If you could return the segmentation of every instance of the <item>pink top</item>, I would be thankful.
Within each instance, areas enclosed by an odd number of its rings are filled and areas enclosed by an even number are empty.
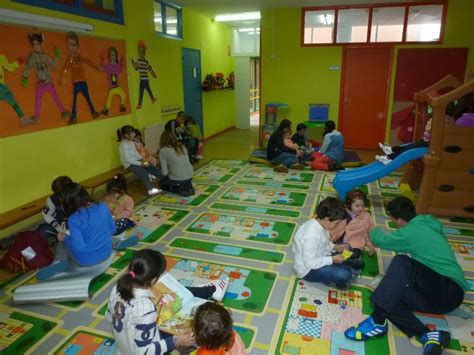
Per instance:
[[[105,200],[114,218],[127,218],[131,219],[134,214],[134,202],[132,198],[128,195],[124,193],[117,201],[113,196],[107,195]]]
[[[370,229],[374,227],[370,214],[364,211],[354,218],[348,224],[344,220],[335,230],[331,231],[331,240],[334,241],[338,240],[343,234],[345,232],[343,241],[351,245],[351,247],[359,249],[364,250],[366,246],[370,249],[373,249],[374,247],[369,238]]]
[[[289,148],[294,150],[298,150],[299,147],[298,146],[295,142],[294,144],[293,141],[289,138],[285,138],[283,141],[285,146]]]
[[[141,156],[147,161],[151,164],[155,166],[157,165],[157,160],[145,147],[141,142],[134,142],[136,149]]]

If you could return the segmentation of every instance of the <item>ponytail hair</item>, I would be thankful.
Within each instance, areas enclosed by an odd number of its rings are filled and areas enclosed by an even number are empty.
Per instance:
[[[108,182],[106,186],[106,190],[108,194],[117,193],[121,194],[126,193],[128,193],[127,183],[124,175],[122,174],[117,174]]]
[[[323,137],[327,134],[333,132],[336,128],[335,122],[331,120],[327,120],[329,121],[326,121],[325,126],[323,133]]]
[[[124,125],[126,126],[123,126],[119,129],[118,129],[116,133],[117,135],[117,142],[118,142],[122,141],[125,135],[128,134],[129,134],[135,130],[132,126],[128,125]]]
[[[150,249],[144,249],[135,253],[133,258],[129,265],[128,272],[119,278],[117,285],[117,289],[120,296],[126,303],[134,298],[133,288],[136,286],[148,288],[152,285],[152,281],[160,277],[166,271],[166,260],[163,255],[158,251]]]

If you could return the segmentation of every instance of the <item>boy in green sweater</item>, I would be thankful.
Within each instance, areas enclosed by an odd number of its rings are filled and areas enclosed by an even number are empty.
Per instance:
[[[416,215],[415,205],[406,197],[397,197],[388,204],[387,210],[392,220],[401,228],[390,234],[386,235],[378,228],[371,230],[370,239],[374,245],[383,249],[411,255],[398,255],[394,257],[383,279],[371,297],[374,307],[374,311],[371,316],[356,326],[350,328],[345,331],[345,336],[351,339],[362,341],[374,337],[384,335],[388,330],[387,321],[388,319],[409,337],[418,336],[423,345],[423,354],[428,355],[441,354],[452,338],[448,332],[436,330],[430,331],[412,312],[418,312],[437,314],[443,314],[451,312],[461,304],[464,298],[464,291],[468,289],[468,285],[464,277],[464,273],[457,261],[453,252],[443,232],[443,226],[437,219],[430,215]]]

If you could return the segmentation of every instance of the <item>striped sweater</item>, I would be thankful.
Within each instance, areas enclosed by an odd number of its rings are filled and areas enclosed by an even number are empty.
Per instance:
[[[154,77],[155,75],[155,74],[151,66],[147,60],[145,59],[138,59],[135,63],[134,68],[138,71],[140,76],[140,80],[149,80],[148,73],[150,72]]]

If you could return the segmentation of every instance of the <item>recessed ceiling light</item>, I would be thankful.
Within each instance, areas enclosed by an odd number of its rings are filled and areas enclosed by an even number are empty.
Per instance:
[[[234,21],[251,20],[255,20],[260,19],[260,12],[243,12],[245,13],[225,14],[218,15],[215,17],[215,21],[225,22],[226,21]]]

